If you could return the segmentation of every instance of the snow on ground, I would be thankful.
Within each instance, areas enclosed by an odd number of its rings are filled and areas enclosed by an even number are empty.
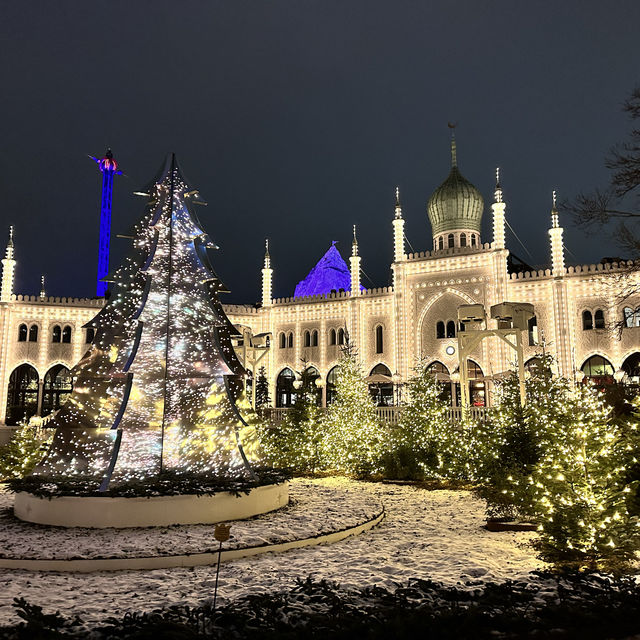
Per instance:
[[[310,481],[294,481],[294,485],[312,482],[317,487],[349,489],[349,505],[371,504],[371,497],[384,504],[387,516],[379,526],[358,536],[333,544],[231,561],[222,565],[220,573],[219,597],[230,599],[251,593],[263,593],[289,589],[299,577],[311,576],[340,583],[343,587],[388,586],[415,578],[430,579],[448,584],[466,580],[501,581],[508,578],[526,580],[530,571],[544,567],[527,544],[533,533],[491,533],[482,528],[485,505],[466,491],[429,491],[411,486],[359,483],[341,477]],[[193,605],[212,598],[216,567],[197,567],[190,569],[174,569],[143,572],[108,572],[89,574],[46,573],[0,570],[0,626],[17,620],[11,604],[14,597],[22,596],[32,603],[42,606],[47,614],[57,610],[66,615],[78,615],[88,622],[97,622],[109,616],[121,616],[127,611],[149,610],[178,603]],[[268,528],[269,518],[261,521]],[[314,516],[323,518],[322,510]],[[331,505],[326,503],[327,514]]]
[[[213,525],[195,525],[118,529],[98,529],[51,527],[27,523],[14,518],[12,510],[13,494],[0,494],[0,557],[49,559],[92,558],[119,558],[189,554],[217,551],[219,545],[213,538]],[[223,548],[231,548],[274,544],[313,537],[354,527],[372,519],[382,511],[381,501],[374,495],[348,486],[333,486],[296,479],[290,485],[290,504],[282,510],[234,523],[231,530],[232,538]]]

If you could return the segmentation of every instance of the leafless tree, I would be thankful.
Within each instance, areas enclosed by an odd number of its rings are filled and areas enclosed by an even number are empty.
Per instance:
[[[632,122],[632,127],[627,141],[615,145],[609,152],[605,159],[605,166],[612,172],[608,187],[578,194],[572,199],[561,203],[562,210],[570,214],[577,225],[587,231],[596,231],[609,234],[626,257],[625,265],[623,269],[612,272],[612,277],[620,280],[616,289],[620,292],[614,304],[618,305],[640,294],[640,286],[637,275],[640,270],[640,124],[640,86],[637,86],[623,104],[623,110]],[[619,331],[627,324],[624,318],[615,323]],[[640,314],[640,303],[630,305],[635,314]]]

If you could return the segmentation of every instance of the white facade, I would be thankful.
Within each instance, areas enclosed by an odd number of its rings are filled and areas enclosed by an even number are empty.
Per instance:
[[[526,360],[544,350],[555,357],[560,374],[573,379],[592,355],[606,359],[586,372],[595,375],[611,375],[620,368],[635,376],[634,354],[640,354],[640,326],[628,326],[616,331],[609,327],[624,318],[624,307],[639,308],[640,298],[622,301],[622,293],[630,284],[625,266],[607,263],[565,267],[562,232],[554,205],[550,218],[550,270],[509,273],[508,250],[504,244],[504,224],[509,212],[498,184],[492,206],[494,242],[482,244],[478,232],[467,226],[435,235],[432,241],[425,237],[425,244],[438,247],[440,237],[453,237],[453,247],[409,254],[405,253],[402,210],[398,198],[390,219],[389,241],[394,251],[393,286],[360,291],[358,243],[354,236],[351,260],[352,289],[306,298],[272,299],[274,274],[267,248],[262,276],[262,306],[226,305],[225,310],[233,323],[250,327],[253,333],[272,333],[271,347],[264,361],[274,402],[286,405],[286,398],[276,398],[277,376],[287,368],[296,373],[309,366],[315,367],[324,383],[341,355],[341,329],[357,349],[366,374],[382,363],[397,384],[407,379],[418,357],[440,363],[444,377],[458,368],[457,308],[461,304],[481,303],[486,307],[505,301],[533,303],[538,326],[524,339]],[[26,363],[35,369],[30,401],[36,397],[37,410],[52,403],[47,394],[47,373],[58,364],[70,369],[83,355],[88,339],[83,325],[97,313],[104,300],[24,296],[13,293],[13,274],[18,262],[10,239],[3,265],[0,301],[0,424],[6,421],[8,404],[17,397],[15,388],[9,393],[11,373]],[[514,356],[502,342],[489,337],[471,356],[486,380],[513,367]],[[66,333],[55,340],[55,327]],[[634,314],[627,324],[640,325]],[[489,320],[489,329],[497,326]]]

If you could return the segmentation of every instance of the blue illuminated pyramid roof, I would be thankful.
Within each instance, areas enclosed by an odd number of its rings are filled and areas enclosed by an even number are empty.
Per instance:
[[[295,289],[294,297],[299,297],[320,295],[327,294],[334,290],[342,289],[349,292],[351,285],[351,277],[349,268],[336,247],[334,241],[329,249],[308,274],[305,279],[299,282]]]

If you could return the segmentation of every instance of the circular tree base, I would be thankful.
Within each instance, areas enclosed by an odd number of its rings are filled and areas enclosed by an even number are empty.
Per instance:
[[[123,528],[217,523],[243,519],[277,510],[287,505],[289,498],[289,483],[265,485],[251,489],[249,493],[222,492],[211,495],[193,495],[138,497],[87,497],[71,496],[41,497],[25,492],[20,492],[15,495],[14,513],[17,518],[33,523],[65,527],[106,528]]]

